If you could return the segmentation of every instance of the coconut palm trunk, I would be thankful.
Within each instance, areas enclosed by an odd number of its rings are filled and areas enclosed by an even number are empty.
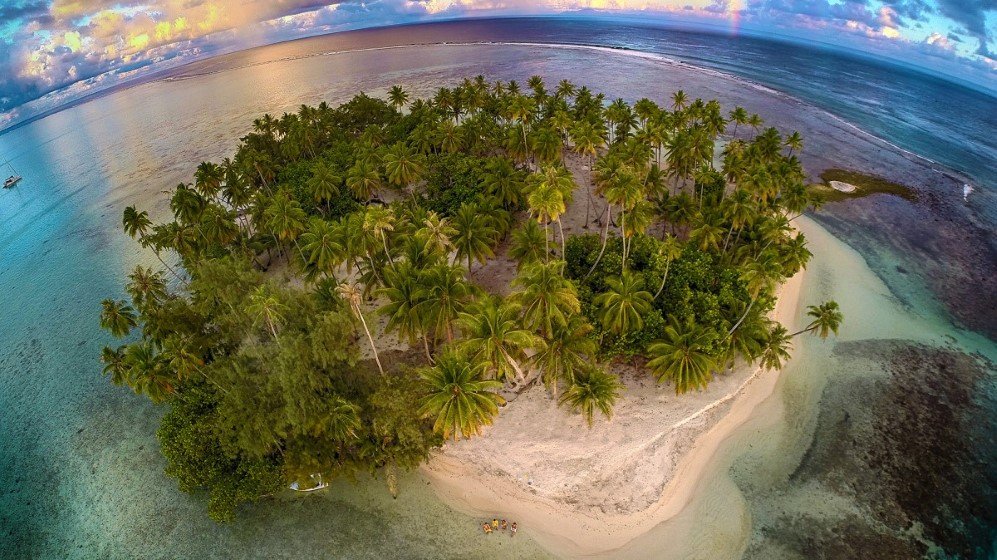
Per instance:
[[[729,331],[727,336],[730,337],[742,323],[745,319],[750,311],[758,296],[752,298],[746,310],[735,324]]]
[[[354,309],[361,322],[373,353],[375,361],[378,367],[380,373],[383,377],[385,374],[379,358],[378,352],[371,334],[363,314],[358,306],[354,306]]]
[[[561,242],[562,251],[561,256],[562,259],[565,259],[566,247],[566,243],[561,219],[558,217],[557,221]]]
[[[658,289],[651,300],[656,300],[662,292],[667,280],[671,259],[669,259],[666,264],[666,266],[661,283]]]
[[[423,341],[424,348],[427,359],[430,364],[434,363],[430,349],[428,338],[428,335],[424,332],[422,337]]]
[[[604,254],[608,240],[608,230],[611,219],[611,209],[612,205],[607,202],[606,217],[603,230],[603,236],[601,248],[596,260],[584,278],[587,279],[593,273]]]

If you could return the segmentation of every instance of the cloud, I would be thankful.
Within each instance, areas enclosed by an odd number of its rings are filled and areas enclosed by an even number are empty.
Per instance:
[[[898,39],[901,35],[899,14],[891,5],[883,5],[873,9],[871,5],[858,1],[833,2],[829,0],[750,0],[744,13],[748,20],[759,24],[791,29],[795,28],[833,31],[877,39]]]
[[[651,20],[666,14],[681,21],[715,22],[732,17],[743,27],[762,32],[776,32],[898,55],[903,49],[993,69],[986,18],[997,9],[997,0],[0,0],[0,114],[9,114],[14,108],[37,99],[55,100],[218,53],[310,35],[354,28],[454,17],[535,13],[628,13]],[[974,49],[974,41],[962,42],[964,37],[975,38],[980,44]]]
[[[48,0],[31,0],[22,2],[6,2],[0,6],[0,20],[5,21],[36,18],[44,15],[48,13]]]
[[[918,22],[924,22],[930,14],[934,13],[934,7],[925,0],[886,0],[883,5],[890,7],[897,15],[903,24],[905,20],[912,20]]]
[[[997,12],[997,0],[938,0],[939,8],[939,13],[962,25],[965,29],[967,34],[978,39],[979,43],[977,54],[989,58],[994,58],[990,53],[988,44],[992,39],[986,23],[987,13]]]

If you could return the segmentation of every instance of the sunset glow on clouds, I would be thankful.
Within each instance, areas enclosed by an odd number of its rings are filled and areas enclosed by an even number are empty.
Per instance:
[[[997,0],[541,0],[345,0],[332,4],[325,0],[0,0],[0,127],[94,91],[154,72],[212,55],[293,38],[342,30],[409,22],[496,15],[568,14],[572,13],[626,15],[657,23],[706,23],[754,33],[768,33],[835,44],[900,59],[996,89],[997,65],[993,57],[997,32]]]

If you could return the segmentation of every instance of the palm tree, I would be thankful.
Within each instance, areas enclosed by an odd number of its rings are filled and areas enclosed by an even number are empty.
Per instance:
[[[716,226],[704,219],[700,226],[689,232],[689,241],[694,244],[702,251],[714,251],[719,249],[721,240],[723,239],[724,233],[722,228]]]
[[[562,166],[548,166],[533,176],[534,180],[527,197],[527,203],[533,216],[546,227],[551,221],[556,222],[560,233],[563,257],[566,243],[560,217],[566,210],[571,199],[574,183],[569,172]]]
[[[264,214],[268,228],[278,242],[287,241],[296,242],[297,237],[303,232],[306,224],[307,214],[301,207],[297,200],[293,199],[287,192],[282,190],[271,199],[271,203],[266,209]]]
[[[448,218],[442,217],[431,211],[423,222],[423,227],[416,232],[426,237],[426,247],[431,251],[435,250],[445,254],[455,247],[452,240],[457,234],[457,230],[451,224]]]
[[[605,329],[618,334],[625,334],[633,330],[640,330],[643,326],[642,316],[648,313],[652,308],[652,295],[643,289],[644,285],[643,277],[624,270],[621,278],[606,278],[607,291],[594,298],[593,304],[599,308],[599,317]]]
[[[529,145],[533,154],[539,163],[544,164],[550,164],[560,159],[563,142],[561,136],[552,128],[548,126],[543,126],[536,129],[529,135]]]
[[[175,392],[176,377],[164,365],[156,353],[152,343],[148,341],[141,341],[127,346],[123,360],[127,373],[124,378],[136,393],[147,395],[156,404],[164,401]]]
[[[785,140],[785,145],[790,148],[788,156],[792,156],[794,150],[798,151],[803,149],[803,141],[802,137],[798,131],[793,131]]]
[[[201,215],[200,222],[198,229],[203,240],[210,246],[227,246],[238,237],[240,231],[232,212],[218,204],[210,203]]]
[[[388,92],[389,102],[396,110],[400,110],[406,103],[409,97],[408,93],[404,91],[402,87],[394,84]]]
[[[808,306],[808,311],[807,316],[814,318],[805,328],[790,335],[792,337],[805,332],[812,332],[822,338],[826,338],[832,333],[837,335],[840,325],[843,320],[843,315],[840,310],[838,303],[832,300],[816,306]]]
[[[388,241],[388,233],[394,230],[395,216],[389,208],[380,206],[371,206],[366,208],[364,215],[364,222],[363,227],[365,232],[380,241],[385,255],[390,263],[394,264]]]
[[[524,183],[520,172],[516,170],[511,161],[503,157],[489,158],[485,166],[485,171],[482,181],[482,186],[487,194],[496,198],[506,208],[516,208],[522,203]]]
[[[487,365],[487,371],[490,377],[505,381],[512,379],[522,381],[525,377],[520,364],[526,360],[526,350],[539,347],[542,343],[540,338],[520,325],[519,319],[520,307],[512,302],[506,302],[494,295],[483,299],[468,307],[467,311],[460,313],[460,323],[464,337],[458,347],[475,363],[483,363]]]
[[[655,300],[659,297],[663,290],[667,279],[670,265],[672,261],[680,257],[682,253],[682,245],[674,235],[667,235],[659,245],[659,256],[665,260],[665,268],[661,283],[653,298]]]
[[[764,122],[762,118],[757,114],[752,114],[747,118],[746,124],[752,127],[756,132],[760,129]]]
[[[314,200],[318,203],[327,203],[339,195],[343,179],[335,173],[325,162],[319,161],[312,169],[312,177],[307,181],[307,186]]]
[[[739,106],[730,112],[730,120],[735,124],[732,138],[736,139],[737,127],[740,125],[746,124],[749,118],[747,111],[742,107]]]
[[[469,302],[473,294],[472,286],[465,281],[462,269],[457,266],[439,264],[429,269],[422,277],[425,292],[424,299],[416,307],[418,313],[423,316],[427,326],[431,326],[431,331],[434,337],[438,339],[445,336],[448,342],[453,342],[454,338],[453,323]]]
[[[672,107],[674,111],[682,111],[686,107],[687,101],[687,96],[683,90],[678,90],[672,94]]]
[[[417,271],[407,262],[394,269],[386,269],[385,274],[386,286],[378,292],[389,302],[378,309],[378,313],[388,317],[388,321],[385,327],[385,332],[397,332],[399,340],[407,339],[410,346],[414,345],[416,338],[422,338],[426,355],[430,363],[433,361],[429,346],[425,317],[419,311],[419,306],[425,295],[425,289],[420,285]]]
[[[596,185],[596,194],[607,196],[606,212],[603,221],[603,230],[601,236],[601,245],[599,253],[585,277],[587,279],[595,270],[603,257],[608,241],[608,233],[612,217],[612,205],[609,201],[608,192],[617,188],[616,183],[626,180],[623,176],[629,172],[618,157],[607,156],[598,160],[593,169],[593,178]]]
[[[281,300],[280,294],[268,284],[262,284],[251,293],[248,299],[247,311],[250,316],[254,318],[254,327],[261,322],[265,323],[276,341],[278,337],[277,327],[283,323],[290,308]]]
[[[183,224],[193,224],[199,221],[201,213],[207,205],[207,201],[196,191],[185,184],[179,184],[172,195],[170,202],[171,209],[179,222]]]
[[[680,192],[679,194],[668,198],[666,204],[666,209],[669,223],[672,225],[674,233],[674,226],[684,227],[690,225],[697,212],[693,198],[686,192]]]
[[[778,264],[774,262],[774,258],[769,257],[759,260],[751,261],[744,266],[741,271],[741,276],[746,285],[746,288],[751,298],[744,312],[737,322],[734,324],[728,333],[728,337],[740,326],[745,319],[760,295],[770,290],[775,279],[775,274]]]
[[[134,309],[124,301],[116,301],[109,299],[102,300],[102,309],[100,317],[100,326],[111,333],[114,337],[121,338],[129,334],[132,328],[138,325]]]
[[[569,135],[574,145],[574,150],[580,155],[587,156],[589,168],[591,169],[599,147],[605,142],[600,132],[592,122],[588,121],[582,121],[569,129]],[[583,227],[587,230],[589,222],[592,197],[591,186],[590,182],[588,186],[586,210],[586,220]]]
[[[391,184],[401,187],[417,182],[425,172],[425,168],[422,162],[422,157],[407,146],[402,142],[398,142],[386,151],[383,157],[383,163],[385,167],[386,177]]]
[[[622,269],[625,271],[628,253],[628,245],[627,240],[631,238],[634,230],[627,225],[627,212],[634,209],[637,204],[645,198],[642,184],[633,173],[628,171],[620,174],[615,180],[608,184],[605,190],[607,204],[619,206],[620,210],[620,222],[623,238]]]
[[[466,258],[468,267],[468,276],[471,274],[472,259],[484,264],[494,253],[491,247],[497,236],[497,232],[491,225],[486,215],[482,214],[477,204],[463,203],[453,217],[453,224],[456,234],[453,239],[453,243],[456,248],[456,259]]]
[[[634,111],[640,120],[640,125],[642,129],[646,127],[649,121],[659,110],[658,106],[651,100],[647,98],[642,98],[634,104]]]
[[[556,326],[565,326],[571,314],[580,313],[580,304],[575,287],[571,282],[563,277],[565,261],[560,260],[547,263],[535,263],[524,268],[513,283],[524,290],[513,295],[512,300],[523,306],[523,320],[525,325],[547,338]]]
[[[110,376],[113,384],[120,385],[127,382],[128,369],[125,360],[125,353],[127,346],[122,345],[114,349],[106,346],[102,349],[101,357],[101,361],[104,365],[102,371],[103,375]]]
[[[536,103],[534,99],[528,96],[517,94],[512,96],[509,101],[508,108],[511,118],[517,121],[521,124],[520,129],[522,137],[522,143],[524,147],[528,147],[529,143],[526,136],[529,123],[532,121],[533,115],[536,110]]]
[[[715,360],[707,351],[707,344],[705,330],[690,318],[682,324],[673,318],[670,324],[665,327],[663,339],[656,341],[649,345],[648,352],[652,357],[647,364],[656,376],[659,382],[668,379],[674,383],[676,394],[681,394],[693,389],[704,389],[708,383],[715,365]]]
[[[791,345],[791,336],[787,334],[787,329],[778,323],[775,327],[767,331],[765,336],[762,341],[761,353],[760,354],[762,366],[768,369],[781,369],[784,362],[790,359],[789,349]]]
[[[482,374],[485,367],[484,363],[474,364],[451,350],[440,356],[435,366],[422,370],[421,377],[427,392],[419,412],[429,418],[434,418],[434,430],[448,440],[452,435],[454,442],[463,437],[467,438],[479,434],[483,426],[491,424],[498,411],[498,406],[503,405],[505,400],[495,392],[503,386],[499,381],[482,379]]]
[[[587,367],[580,375],[576,377],[575,381],[559,399],[559,404],[567,405],[584,416],[589,427],[592,428],[594,413],[598,409],[607,419],[611,419],[613,407],[620,394],[622,387],[616,376],[599,367]]]
[[[378,355],[377,349],[365,319],[361,307],[363,299],[362,292],[357,285],[344,282],[339,285],[336,289],[337,294],[349,305],[353,315],[359,319],[367,337],[378,369],[383,377],[385,374]]]
[[[512,233],[512,240],[508,255],[517,261],[517,269],[521,270],[525,265],[543,261],[547,255],[546,245],[547,241],[546,233],[535,220],[526,220],[521,227]]]
[[[337,267],[342,264],[345,258],[345,249],[341,243],[342,235],[338,226],[334,223],[315,217],[309,219],[308,229],[301,236],[301,246],[307,263],[315,267],[317,271],[327,276],[332,275]]]
[[[563,379],[570,387],[576,380],[576,373],[592,363],[599,348],[595,339],[590,336],[594,328],[584,317],[577,315],[570,315],[565,325],[556,324],[532,359],[534,366],[539,369],[543,383],[556,395],[558,390],[558,381]]]
[[[202,162],[197,168],[194,175],[195,181],[194,186],[201,195],[208,199],[212,199],[216,198],[222,186],[222,182],[224,178],[224,172],[222,167],[211,162]]]
[[[134,206],[127,206],[123,212],[122,222],[124,230],[131,238],[135,239],[136,235],[140,239],[145,237],[152,225],[152,223],[146,211],[138,212]]]
[[[804,234],[799,233],[784,244],[778,247],[779,256],[786,276],[791,276],[803,268],[812,256],[812,254],[807,247]]]
[[[358,161],[348,170],[346,181],[347,186],[358,200],[365,201],[369,200],[373,195],[381,186],[381,177],[376,168],[369,163]]]
[[[148,237],[152,223],[146,211],[138,212],[134,206],[127,206],[123,212],[122,221],[122,225],[127,235],[134,239],[138,238],[139,242],[145,247],[152,247],[157,258],[175,277],[183,281],[182,277],[162,259],[159,249]]]
[[[740,233],[741,229],[752,222],[757,215],[757,207],[749,194],[746,190],[738,188],[729,196],[725,198],[722,203],[721,209],[725,218],[730,221],[730,226],[725,238],[723,247],[726,252],[728,244],[735,229]]]
[[[128,276],[129,282],[126,286],[126,290],[139,310],[143,310],[166,299],[168,292],[160,272],[154,271],[150,268],[138,265]]]

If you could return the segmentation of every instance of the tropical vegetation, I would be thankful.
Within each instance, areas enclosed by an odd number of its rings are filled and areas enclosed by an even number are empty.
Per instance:
[[[396,470],[414,468],[445,440],[473,437],[494,420],[509,396],[539,384],[552,395],[551,405],[577,412],[590,427],[599,415],[608,419],[625,390],[616,365],[627,361],[679,393],[703,388],[739,360],[777,369],[786,362],[792,334],[769,317],[779,284],[802,269],[812,255],[791,220],[819,202],[804,180],[798,134],[785,137],[739,107],[725,115],[716,101],[691,100],[681,91],[668,100],[613,100],[564,80],[549,91],[542,79],[492,84],[480,76],[419,99],[395,85],[384,100],[361,94],[336,108],[325,104],[257,119],[230,159],[199,164],[192,180],[170,191],[170,216],[160,222],[132,206],[123,211],[123,230],[158,257],[162,270],[139,266],[126,279],[127,299],[103,301],[99,322],[124,344],[105,348],[101,357],[110,380],[167,407],[158,434],[168,473],[185,492],[204,492],[212,518],[229,521],[240,507],[288,487],[360,473],[383,475],[393,489]],[[835,334],[842,319],[838,305],[828,302],[810,308],[811,323],[800,333]],[[582,216],[591,233],[575,234],[568,219]]]

